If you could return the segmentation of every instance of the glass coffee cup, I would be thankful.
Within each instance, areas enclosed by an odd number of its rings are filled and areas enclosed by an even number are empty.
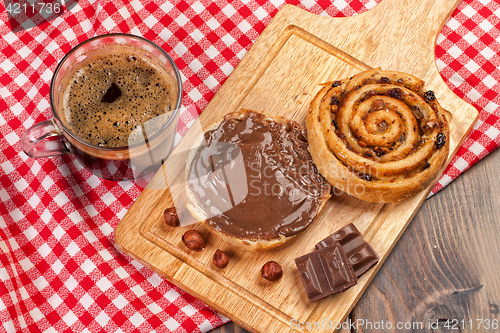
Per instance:
[[[74,154],[76,158],[87,170],[102,178],[114,180],[138,180],[155,172],[171,152],[173,145],[182,97],[182,84],[179,70],[169,55],[160,47],[148,40],[138,36],[117,33],[98,36],[83,42],[71,50],[59,63],[52,78],[50,89],[50,102],[53,115],[52,119],[39,122],[26,130],[21,139],[21,147],[28,156],[34,158],[48,157],[65,154]]]

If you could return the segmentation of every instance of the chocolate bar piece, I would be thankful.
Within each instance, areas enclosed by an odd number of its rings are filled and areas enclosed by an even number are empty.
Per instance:
[[[379,261],[379,257],[372,247],[364,240],[362,235],[354,225],[355,224],[350,223],[324,239],[315,246],[318,250],[332,245],[338,242],[342,247],[348,259],[349,264],[351,265],[357,277],[360,276]]]
[[[357,283],[356,277],[349,264],[345,253],[339,243],[336,243],[331,246],[326,247],[312,252],[295,259],[296,264],[308,298],[310,302],[315,301],[327,296],[344,290],[352,286]]]

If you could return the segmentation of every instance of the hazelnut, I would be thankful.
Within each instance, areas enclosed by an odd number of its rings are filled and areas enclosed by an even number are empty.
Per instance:
[[[218,249],[217,249],[213,257],[213,263],[216,267],[220,268],[224,268],[228,265],[229,259],[228,255],[224,252]]]
[[[188,230],[183,234],[182,239],[185,245],[190,249],[196,251],[202,251],[205,247],[205,241],[202,235],[198,231],[194,230]]]
[[[175,207],[169,207],[164,210],[164,220],[167,225],[171,227],[176,227],[180,225],[179,219],[177,211]]]
[[[263,265],[263,266],[261,270],[261,276],[265,279],[271,281],[276,281],[280,279],[282,277],[283,273],[282,269],[280,265],[280,264],[274,261],[270,261]]]

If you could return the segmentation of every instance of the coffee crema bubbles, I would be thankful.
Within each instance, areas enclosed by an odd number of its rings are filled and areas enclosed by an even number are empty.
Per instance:
[[[170,93],[169,74],[146,56],[122,47],[117,53],[105,52],[97,52],[88,54],[86,59],[75,66],[70,74],[71,78],[63,86],[63,96],[62,104],[65,124],[75,135],[91,144],[106,147],[124,147],[144,140],[143,124],[149,121],[147,129],[148,135],[157,132],[169,118],[160,116],[171,110],[173,101]]]

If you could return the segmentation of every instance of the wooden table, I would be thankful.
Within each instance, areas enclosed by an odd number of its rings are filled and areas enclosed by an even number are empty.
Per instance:
[[[341,333],[358,332],[500,332],[500,176],[500,151],[497,150],[467,171],[443,190],[425,202],[348,318],[353,322],[360,323],[358,330],[342,329]],[[212,333],[243,333],[247,331],[231,322],[212,331]],[[331,330],[312,330],[312,332],[328,332]],[[398,323],[403,326],[397,330]],[[422,330],[418,325],[424,325]]]

